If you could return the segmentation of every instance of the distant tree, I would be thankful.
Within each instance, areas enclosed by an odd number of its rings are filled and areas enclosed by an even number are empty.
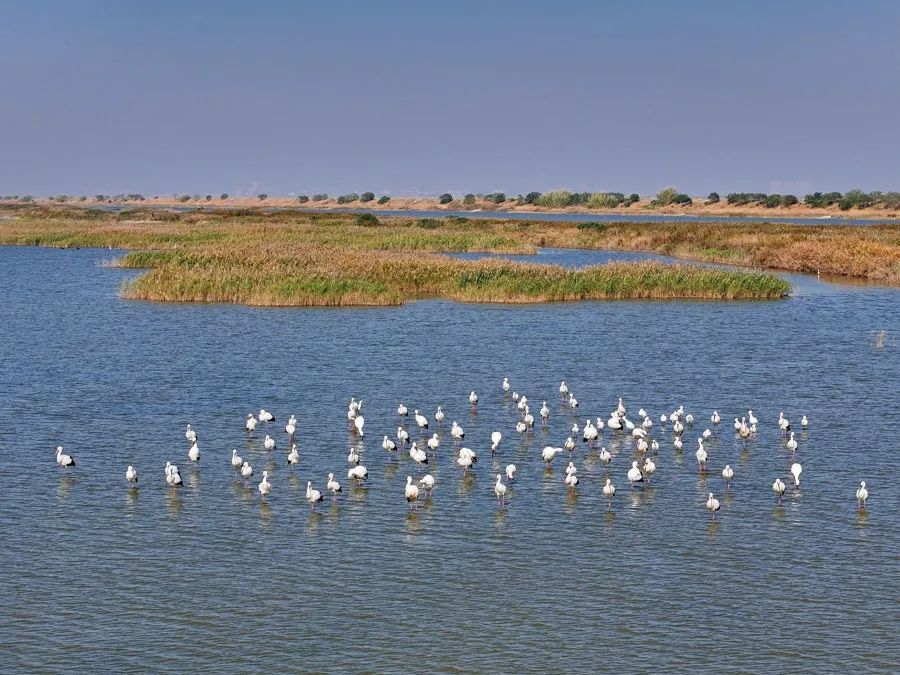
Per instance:
[[[667,206],[674,203],[679,194],[678,190],[673,187],[667,187],[658,192],[655,198],[652,202],[653,205],[658,206]]]
[[[589,208],[612,208],[616,207],[625,201],[624,195],[621,193],[614,193],[598,192],[590,195],[586,201],[586,203]]]
[[[95,201],[101,202],[106,201],[107,197],[106,196],[101,194],[98,194],[94,196]]]
[[[454,200],[450,193],[444,193],[440,195],[439,199],[439,203],[443,205],[443,204],[447,204]]]
[[[364,203],[372,201],[376,198],[373,192],[363,192],[360,196],[359,200]]]
[[[866,208],[873,205],[873,201],[868,194],[858,189],[853,189],[844,194],[838,203],[841,210],[848,210],[852,208]]]
[[[359,226],[365,226],[369,227],[374,226],[378,226],[380,223],[379,219],[373,214],[369,213],[359,214],[355,220],[355,224]]]
[[[378,204],[381,205],[388,203],[390,201],[390,197],[387,195],[382,195],[377,201]]]
[[[485,199],[496,204],[500,204],[508,200],[504,192],[494,192],[485,195]]]
[[[228,193],[223,193],[221,194],[220,195],[220,200],[228,200],[229,198],[229,197]]]
[[[301,195],[297,196],[297,201],[300,203],[305,203],[309,202],[309,197],[306,195]]]
[[[843,196],[840,192],[831,192],[827,193],[815,192],[811,194],[807,194],[804,198],[804,203],[814,208],[824,208],[839,203]]]
[[[714,204],[720,202],[720,195],[716,192],[710,192],[706,200],[706,204]]]
[[[328,195],[324,193],[320,193],[322,194],[315,194],[313,195],[311,200],[315,202],[322,201],[324,201],[328,199]]]
[[[87,198],[84,194],[77,199],[81,202],[83,202],[87,201]]]
[[[783,198],[782,195],[775,193],[766,196],[762,203],[764,207],[771,208],[781,206]]]
[[[263,201],[267,199],[268,197],[269,196],[265,193],[261,193],[257,195],[257,199],[261,201]]]
[[[883,206],[890,209],[895,209],[900,208],[900,192],[892,191],[883,194],[881,201]]]
[[[25,195],[20,198],[20,202],[24,202],[29,203],[34,201],[34,197],[31,195]]]
[[[207,194],[205,198],[207,202],[212,200],[212,195],[208,194]]]
[[[524,202],[527,204],[535,204],[537,200],[541,197],[541,193],[532,191],[527,193],[524,198]]]
[[[355,193],[346,193],[348,194],[340,195],[337,199],[337,203],[342,204],[351,203],[359,200],[359,195]]]
[[[474,205],[476,201],[475,195],[470,193],[469,193],[465,195],[464,194],[463,203],[463,204],[468,205]]]
[[[688,195],[684,193],[679,193],[674,197],[673,203],[681,205],[688,205],[692,204],[692,198]]]
[[[534,202],[536,205],[553,208],[563,208],[575,204],[576,195],[566,190],[559,190],[542,193]]]
[[[190,200],[190,195],[186,194],[182,194],[177,197],[177,201],[182,203],[186,202]]]
[[[795,205],[799,203],[799,199],[795,195],[791,194],[787,194],[782,197],[782,206],[789,207]]]

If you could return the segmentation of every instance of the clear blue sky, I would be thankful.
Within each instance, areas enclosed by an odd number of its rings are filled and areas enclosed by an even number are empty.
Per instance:
[[[396,1],[267,2],[263,1],[0,0],[0,194],[231,192],[279,194],[370,190],[398,194],[503,190],[511,193],[558,188],[652,192],[670,184],[694,195],[739,190],[793,192],[838,189],[900,189],[900,2],[886,1],[529,1],[452,2]]]

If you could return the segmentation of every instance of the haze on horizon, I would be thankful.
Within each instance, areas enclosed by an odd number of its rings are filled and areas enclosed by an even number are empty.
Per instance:
[[[900,3],[887,1],[693,2],[518,1],[429,3],[408,1],[312,3],[160,0],[152,3],[87,0],[5,0],[0,25],[0,194],[190,193],[281,194],[370,190],[395,195],[504,191],[512,194],[559,188],[652,193],[669,184],[693,195],[729,191],[900,190],[900,46]]]

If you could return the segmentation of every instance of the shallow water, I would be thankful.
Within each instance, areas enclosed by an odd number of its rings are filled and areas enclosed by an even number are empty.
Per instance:
[[[518,306],[417,302],[395,309],[272,309],[128,302],[116,297],[119,283],[136,272],[96,267],[110,251],[0,248],[3,330],[0,334],[0,425],[4,487],[0,494],[0,646],[5,670],[189,671],[194,670],[572,670],[883,671],[900,669],[898,602],[900,598],[900,504],[891,472],[900,404],[900,293],[896,289],[835,284],[797,275],[792,298],[770,302],[595,302]],[[608,415],[622,395],[632,419],[643,406],[656,421],[651,435],[661,442],[652,484],[630,491],[625,476],[634,449],[630,439],[605,433],[617,495],[609,513],[600,492],[604,468],[579,445],[575,459],[582,482],[571,496],[562,485],[564,460],[546,474],[538,453],[545,444],[562,445],[574,420],[556,394],[562,377],[579,397],[578,421]],[[465,480],[452,462],[452,443],[446,430],[432,470],[438,480],[433,499],[411,514],[402,496],[405,477],[423,473],[408,458],[390,461],[380,446],[382,433],[395,434],[399,401],[432,415],[438,403],[466,429],[465,444],[479,451],[479,461]],[[770,485],[792,462],[774,422],[782,409],[795,425],[807,413],[812,427],[800,435],[801,489],[776,507]],[[347,484],[347,400],[364,399],[366,488],[354,490]],[[519,439],[514,408],[498,391],[504,375],[539,408],[545,398],[551,408],[550,429]],[[277,449],[268,459],[259,429],[248,446],[242,419],[262,406],[275,412]],[[679,456],[657,418],[681,404],[696,417]],[[333,469],[346,490],[334,507],[327,501],[312,515],[302,498],[308,478],[321,489]],[[714,407],[724,418],[709,448],[709,476],[699,477],[693,451]],[[494,473],[510,461],[520,468],[506,509],[498,509],[492,489]],[[293,474],[285,467],[285,418],[298,415],[301,465]],[[762,420],[758,437],[745,444],[735,439],[730,421],[749,408]],[[257,470],[252,484],[237,481],[227,461],[234,446]],[[185,424],[198,428],[202,456],[199,468],[188,466]],[[164,461],[179,463],[186,486],[175,492],[163,484]],[[78,461],[68,478],[54,463],[51,450],[61,443]],[[872,492],[868,511],[858,513],[853,492],[863,478]],[[273,488],[264,504],[254,490],[262,469],[269,468]],[[140,470],[140,491],[131,493],[122,476],[128,463]],[[703,507],[709,490],[723,502],[716,524]],[[487,438],[496,428],[505,434],[499,456],[491,460]],[[555,263],[584,264],[597,259],[550,251]],[[735,469],[734,486],[725,494],[720,472],[726,462]],[[474,415],[466,398],[473,387],[482,397]],[[884,350],[871,346],[879,329],[888,331]]]

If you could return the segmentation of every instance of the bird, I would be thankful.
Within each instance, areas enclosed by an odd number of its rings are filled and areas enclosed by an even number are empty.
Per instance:
[[[546,401],[543,401],[542,406],[539,412],[541,418],[544,423],[549,417],[550,411],[547,405]]]
[[[786,447],[793,452],[795,452],[798,446],[798,444],[795,438],[795,434],[792,430],[790,433],[790,437],[786,444]]]
[[[396,444],[385,434],[383,438],[382,445],[383,449],[389,452],[396,450]]]
[[[190,443],[194,443],[198,437],[194,429],[193,431],[191,424],[188,424],[185,433],[185,437]]]
[[[577,399],[572,392],[569,394],[568,405],[573,409],[578,407],[579,403]]]
[[[132,486],[136,487],[138,482],[138,474],[136,470],[129,464],[125,473],[125,478]]]
[[[707,428],[702,432],[702,436],[705,440],[710,438],[712,434],[711,430]]]
[[[599,459],[604,465],[608,465],[611,460],[611,453],[604,447],[602,447],[599,454]]]
[[[360,457],[354,448],[350,447],[347,459],[348,463],[352,465],[358,464],[360,460]]]
[[[785,434],[790,430],[790,424],[789,420],[785,417],[783,412],[779,412],[779,417],[778,424],[781,431]]]
[[[570,453],[574,451],[576,447],[576,444],[573,438],[569,436],[564,443],[564,449]]]
[[[414,410],[414,418],[417,424],[420,429],[427,429],[429,424],[427,418],[423,415],[420,414],[418,410]]]
[[[264,470],[263,472],[262,479],[258,485],[258,490],[261,496],[265,497],[269,494],[270,488],[270,484],[268,480],[268,472]]]
[[[694,419],[693,415],[689,413],[685,417],[685,422],[689,425],[693,425]]]
[[[428,439],[427,444],[428,448],[434,453],[438,448],[440,443],[439,441],[438,434],[434,433],[431,438]]]
[[[55,451],[56,463],[63,468],[66,473],[69,467],[75,467],[75,462],[74,457],[68,454],[63,454],[63,446],[58,446]]]
[[[474,464],[477,459],[476,453],[470,449],[462,446],[459,451],[456,464],[464,469],[464,474],[466,474],[468,469]]]
[[[300,455],[298,450],[296,444],[292,444],[291,449],[287,456],[287,462],[291,467],[292,471],[294,465],[300,463]]]
[[[508,377],[504,377],[502,383],[501,388],[503,392],[508,392],[510,389],[510,385]]]
[[[643,475],[638,467],[637,461],[633,461],[632,466],[627,473],[627,477],[632,487],[636,483],[643,482]]]
[[[502,434],[498,431],[494,431],[491,435],[491,451],[494,452],[497,450],[502,439]]]
[[[793,475],[795,488],[799,489],[800,479],[800,475],[802,472],[802,465],[798,462],[794,462],[790,468],[790,473]]]
[[[463,428],[454,421],[451,427],[451,436],[458,441],[464,438],[465,434]]]
[[[254,417],[252,413],[247,415],[247,419],[245,424],[245,428],[248,433],[252,433],[257,425],[257,421]]]
[[[750,425],[754,425],[758,424],[758,419],[754,414],[752,410],[748,410],[748,412],[747,419],[750,424]]]
[[[445,418],[445,414],[441,406],[438,406],[437,410],[435,414],[435,420],[440,426]]]
[[[507,492],[507,486],[501,482],[501,475],[498,473],[496,476],[496,482],[494,486],[494,491],[498,499],[500,506],[503,506],[505,503],[505,496]]]
[[[261,422],[267,423],[275,421],[273,414],[263,409],[260,409],[258,417]]]
[[[710,491],[706,505],[707,509],[712,513],[713,521],[716,517],[716,513],[720,508],[720,504],[719,500],[715,498],[713,493]]]
[[[420,488],[425,489],[429,498],[430,496],[435,484],[435,478],[430,474],[426,474],[419,480],[419,484]]]
[[[237,469],[241,467],[243,463],[243,461],[241,457],[237,455],[237,450],[233,449],[232,451],[231,464],[233,468]]]
[[[562,381],[559,387],[559,392],[563,401],[565,401],[567,397],[568,391],[569,391],[565,381]]]
[[[577,485],[579,481],[576,473],[572,472],[574,473],[567,474],[564,479],[564,483],[568,488],[572,489]]]
[[[200,452],[199,447],[196,441],[194,441],[188,452],[188,456],[189,460],[194,462],[198,462],[200,458]]]
[[[556,455],[562,452],[563,448],[549,446],[545,446],[542,451],[542,457],[546,464],[549,466]]]
[[[422,464],[428,464],[428,458],[426,452],[418,448],[417,443],[413,442],[410,448],[409,452],[410,458],[417,463]]]
[[[803,415],[801,419],[801,427],[804,429],[808,428],[809,424],[809,421],[806,415]]]
[[[772,486],[772,491],[776,494],[777,498],[777,503],[781,503],[781,500],[786,488],[784,483],[782,482],[780,478],[776,478]]]
[[[858,503],[858,508],[863,509],[866,507],[866,503],[868,498],[868,492],[865,481],[861,481],[860,486],[856,492],[856,496]]]
[[[718,425],[720,422],[720,416],[718,412],[714,410],[711,416],[710,421],[711,421],[713,425]]]
[[[722,471],[722,475],[725,480],[726,488],[727,489],[733,477],[734,471],[727,463],[725,467]]]
[[[414,504],[417,509],[417,502],[419,494],[419,488],[414,484],[411,476],[407,476],[405,491],[405,497],[411,509]]]
[[[398,415],[402,417],[406,417],[408,414],[408,408],[402,403],[398,406],[397,413]]]
[[[515,428],[518,434],[519,433],[523,433],[527,430],[527,426],[524,422],[520,420],[516,424]]]
[[[241,467],[241,474],[242,478],[247,479],[251,478],[253,474],[253,469],[247,461],[244,461]]]
[[[573,461],[569,461],[568,465],[566,466],[565,471],[566,475],[572,475],[577,473],[577,469]]]
[[[311,480],[307,482],[306,496],[306,500],[310,503],[312,511],[315,511],[315,505],[323,500],[323,497],[320,491],[312,488]]]
[[[409,439],[409,435],[407,431],[401,427],[398,427],[397,433],[397,437],[402,446]]]
[[[178,469],[176,465],[174,465],[167,461],[165,469],[166,481],[170,486],[178,486],[182,485],[182,480]]]
[[[292,437],[295,435],[296,429],[296,419],[294,415],[291,415],[290,419],[285,427],[285,430],[288,435]]]
[[[676,451],[677,452],[681,452],[683,448],[683,443],[680,437],[676,437],[673,441],[673,446]]]
[[[354,480],[360,483],[366,480],[368,476],[368,472],[365,466],[360,464],[351,468],[348,472],[348,479]]]
[[[276,444],[274,439],[267,434],[265,437],[263,446],[266,450],[270,451],[276,448]]]
[[[474,407],[477,406],[478,401],[478,397],[475,391],[474,390],[470,392],[469,399],[470,404]]]
[[[337,494],[341,492],[342,488],[339,482],[334,479],[334,474],[329,472],[326,484],[326,489],[332,494],[333,502],[336,498]]]
[[[695,454],[699,465],[699,469],[701,473],[705,470],[705,466],[707,459],[708,455],[702,443],[702,439],[698,439],[698,449]]]
[[[652,474],[656,471],[656,465],[649,456],[645,458],[643,469],[643,472],[646,476],[649,483]]]
[[[361,437],[364,436],[364,432],[363,427],[364,427],[365,419],[362,415],[358,415],[354,420],[354,426],[358,435]]]
[[[517,471],[517,468],[515,464],[508,464],[505,468],[505,473],[508,480],[511,481],[515,480]]]
[[[603,495],[608,497],[608,509],[611,508],[611,501],[613,496],[615,496],[616,490],[615,486],[612,483],[610,478],[606,478],[605,484],[602,489]]]

